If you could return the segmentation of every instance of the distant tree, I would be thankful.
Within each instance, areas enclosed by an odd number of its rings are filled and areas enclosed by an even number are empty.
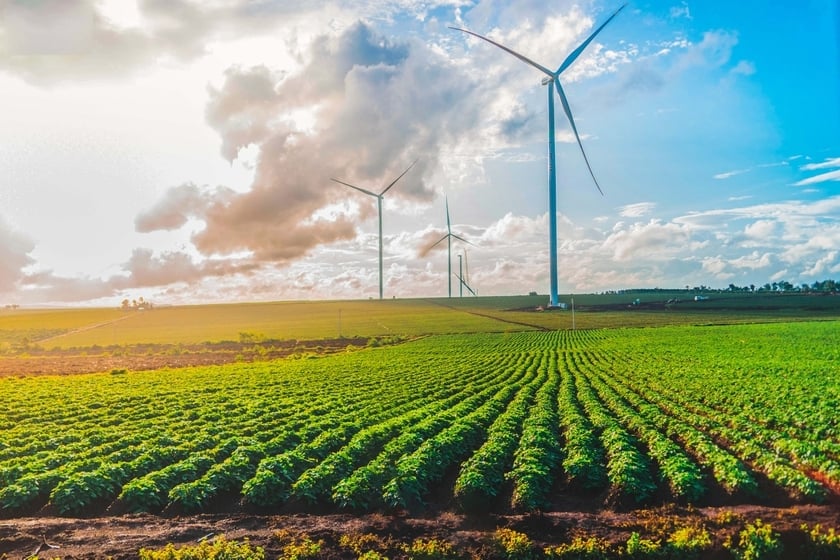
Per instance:
[[[121,303],[121,309],[125,310],[129,309],[129,307],[130,303],[128,299],[124,299]]]

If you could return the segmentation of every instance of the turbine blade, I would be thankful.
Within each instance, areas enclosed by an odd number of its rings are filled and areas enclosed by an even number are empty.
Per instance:
[[[448,205],[448,198],[445,198],[446,212],[447,230],[451,235],[451,226],[449,210]]]
[[[449,29],[457,30],[474,36],[492,44],[514,56],[525,63],[530,65],[544,73],[551,78],[555,78],[555,74],[545,67],[522,55],[505,46],[479,34],[473,32],[465,29],[450,26]]]
[[[429,250],[433,248],[448,238],[451,234],[446,234],[440,239],[429,247],[427,250]]]
[[[586,48],[600,31],[622,10],[626,7],[626,3],[620,7],[603,23],[582,43],[573,51],[568,56],[558,69],[555,75],[559,75],[573,63]]]
[[[380,197],[380,195],[365,189],[358,187],[335,178],[331,178],[332,181],[336,182],[364,193],[374,197]]]
[[[465,282],[464,281],[464,285],[469,291],[472,295],[477,297],[477,295],[475,291]]]
[[[382,196],[402,178],[417,162],[416,158],[405,171],[391,183],[377,196]]]
[[[452,237],[457,239],[467,244],[475,246],[473,243],[456,234],[452,233],[454,234],[450,234]]]
[[[555,85],[565,113],[569,121],[591,176],[598,190],[603,197],[604,194],[594,174],[583,146],[566,97],[564,92],[558,79],[555,78]]]

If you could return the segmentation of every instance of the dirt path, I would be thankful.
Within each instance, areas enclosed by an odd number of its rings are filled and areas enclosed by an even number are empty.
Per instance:
[[[116,323],[132,317],[129,313],[118,318],[74,329],[64,333],[34,341],[39,344],[51,341],[59,338],[95,329]]]
[[[426,300],[428,303],[436,305],[455,311],[466,313],[472,315],[497,321],[502,323],[525,327],[541,331],[549,331],[550,329],[542,325],[533,324],[525,322],[512,320],[485,313],[481,313],[477,311],[455,307],[431,300]]]

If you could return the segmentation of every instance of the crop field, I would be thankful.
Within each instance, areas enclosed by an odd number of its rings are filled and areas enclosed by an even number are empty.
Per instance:
[[[159,331],[178,343],[193,335],[205,340],[245,332],[294,337],[338,328],[337,307],[356,335],[406,334],[386,345],[344,346],[328,354],[307,353],[281,359],[142,371],[121,369],[71,376],[0,376],[0,517],[15,519],[49,516],[83,518],[137,514],[162,519],[196,515],[308,515],[321,520],[337,516],[458,516],[462,519],[494,517],[500,526],[518,519],[584,519],[584,512],[684,512],[681,523],[710,532],[717,554],[738,523],[716,532],[709,517],[747,520],[741,510],[790,516],[786,526],[819,522],[836,529],[840,508],[840,321],[789,321],[740,325],[741,312],[704,312],[646,311],[678,324],[653,328],[550,329],[547,321],[570,321],[568,312],[509,311],[509,300],[466,306],[463,300],[453,309],[434,302],[373,302],[301,304],[297,320],[254,322],[254,308],[230,309],[230,319],[221,325],[185,328],[183,323],[163,329],[167,309],[148,311],[120,320],[120,314],[86,317],[96,328],[78,330],[84,321],[65,321],[62,344],[98,344],[111,335],[109,319],[139,325],[124,340],[146,341],[144,333]],[[643,537],[667,539],[674,535],[655,532],[634,513],[631,521],[608,530],[596,526],[591,533],[622,542],[644,527]],[[566,527],[553,537],[540,530],[545,545],[555,545],[575,535]],[[574,321],[619,311],[589,308]],[[0,554],[17,549],[3,546],[4,525],[0,522]],[[209,320],[197,308],[193,325]],[[630,309],[632,324],[645,313]],[[362,318],[363,308],[381,310]]]

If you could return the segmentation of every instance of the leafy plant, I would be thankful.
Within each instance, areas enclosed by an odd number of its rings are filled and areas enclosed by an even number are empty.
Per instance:
[[[759,518],[753,524],[749,524],[739,533],[737,545],[728,545],[737,560],[773,560],[781,557],[783,548],[778,534],[773,531],[771,526],[764,523]]]
[[[402,549],[407,555],[409,560],[451,560],[459,557],[459,555],[451,543],[444,540],[432,538],[428,539],[417,538],[410,544],[403,545]]]
[[[807,542],[803,545],[802,550],[803,558],[809,560],[836,560],[840,559],[840,536],[833,527],[826,530],[819,524],[815,524],[813,528],[808,528],[807,524],[803,524],[801,528],[807,535]]]
[[[544,552],[547,559],[552,560],[608,560],[613,553],[608,542],[602,539],[593,536],[587,537],[576,536],[570,543],[565,543],[552,547],[546,548]]]
[[[536,550],[532,541],[526,534],[509,528],[499,528],[494,533],[493,540],[500,552],[506,560],[530,560],[534,558],[536,554]]]
[[[140,549],[139,554],[139,560],[265,560],[264,550],[260,547],[252,547],[247,539],[240,543],[228,540],[223,537],[219,537],[211,542],[205,541],[195,545],[185,545],[181,547],[177,547],[171,543],[160,549]]]

